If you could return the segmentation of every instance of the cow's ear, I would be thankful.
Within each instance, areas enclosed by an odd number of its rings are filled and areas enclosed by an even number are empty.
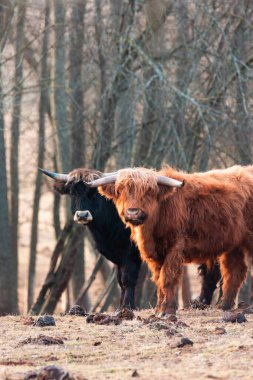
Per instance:
[[[54,189],[59,193],[63,195],[65,194],[69,194],[70,190],[70,188],[66,182],[56,180],[54,183]]]
[[[99,193],[109,199],[115,199],[117,197],[116,194],[115,188],[115,184],[107,184],[109,185],[99,186],[98,189]]]

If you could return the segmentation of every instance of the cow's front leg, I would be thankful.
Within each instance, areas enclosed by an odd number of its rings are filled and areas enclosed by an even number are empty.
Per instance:
[[[159,316],[167,316],[176,313],[177,305],[177,297],[176,292],[182,271],[183,265],[182,257],[179,250],[175,249],[168,254],[165,259],[161,269],[158,284],[161,293],[160,298],[161,298],[159,308],[158,310]]]

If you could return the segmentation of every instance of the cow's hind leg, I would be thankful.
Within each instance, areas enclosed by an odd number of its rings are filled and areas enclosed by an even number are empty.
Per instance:
[[[206,305],[211,305],[212,301],[213,294],[217,287],[217,283],[219,283],[221,279],[220,267],[218,261],[214,262],[216,263],[211,262],[207,262],[207,264],[201,264],[198,269],[199,269],[199,273],[202,278],[201,291],[199,298],[200,302]],[[221,286],[220,285],[220,290],[219,301],[222,295]]]
[[[243,249],[238,247],[231,251],[225,253],[221,256],[220,261],[220,268],[223,280],[222,290],[223,294],[220,305],[219,306],[224,310],[228,310],[234,307],[237,294],[242,284],[245,279],[247,271],[247,266],[245,262],[245,253]]]

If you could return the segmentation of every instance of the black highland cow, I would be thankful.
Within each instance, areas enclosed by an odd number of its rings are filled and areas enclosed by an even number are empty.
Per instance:
[[[117,271],[118,283],[121,289],[121,294],[120,307],[134,308],[135,304],[134,299],[135,289],[141,264],[141,261],[138,249],[130,239],[130,232],[119,218],[117,211],[112,201],[108,201],[98,193],[97,189],[91,189],[83,183],[102,177],[102,173],[98,171],[84,168],[74,170],[67,175],[63,174],[53,173],[46,170],[41,171],[55,180],[54,185],[55,190],[62,194],[68,194],[71,198],[71,210],[75,221],[80,224],[86,225],[89,229],[96,244],[96,248],[100,253],[117,266]]]

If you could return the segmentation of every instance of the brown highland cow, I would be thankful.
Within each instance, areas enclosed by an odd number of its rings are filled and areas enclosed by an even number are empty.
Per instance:
[[[176,308],[174,296],[181,272],[183,264],[214,262],[218,257],[223,280],[223,296],[221,302],[221,306],[224,310],[232,308],[235,302],[236,296],[245,278],[247,270],[246,255],[252,251],[253,241],[252,237],[253,227],[253,166],[234,166],[224,170],[214,170],[204,173],[197,173],[189,174],[167,167],[159,172],[145,168],[125,169],[121,170],[108,177],[99,179],[89,183],[91,187],[99,187],[100,193],[113,200],[124,223],[131,228],[132,238],[137,243],[142,259],[148,263],[158,290],[157,312],[161,315],[174,313]]]

